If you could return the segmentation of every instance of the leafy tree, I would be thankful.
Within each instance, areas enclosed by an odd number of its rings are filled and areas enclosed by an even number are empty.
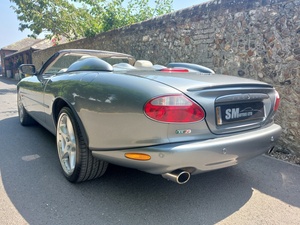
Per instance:
[[[129,0],[126,6],[124,4],[124,0],[9,0],[15,4],[12,7],[17,15],[20,22],[19,27],[21,31],[28,29],[32,32],[31,36],[35,37],[42,33],[48,33],[48,37],[57,36],[61,35],[71,40],[77,39],[83,37],[90,37],[102,32],[139,22],[164,14],[171,12],[173,0],[155,0],[154,7],[149,6],[149,0]]]

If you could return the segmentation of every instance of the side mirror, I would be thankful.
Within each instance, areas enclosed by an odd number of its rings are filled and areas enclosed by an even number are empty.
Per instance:
[[[32,64],[23,64],[19,66],[19,69],[22,74],[32,75],[36,75],[36,69],[34,65]]]

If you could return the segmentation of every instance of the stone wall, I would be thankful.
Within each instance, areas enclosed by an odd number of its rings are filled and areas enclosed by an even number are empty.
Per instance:
[[[282,148],[290,150],[300,154],[300,40],[300,0],[215,0],[212,1],[127,27],[100,34],[93,38],[83,39],[34,53],[34,62],[39,65],[48,57],[56,51],[64,48],[84,48],[117,51],[131,54],[139,59],[146,59],[159,64],[165,64],[172,61],[179,61],[197,63],[211,68],[220,73],[256,79],[273,84],[281,95],[281,106],[276,120],[283,128],[283,133],[279,145]]]

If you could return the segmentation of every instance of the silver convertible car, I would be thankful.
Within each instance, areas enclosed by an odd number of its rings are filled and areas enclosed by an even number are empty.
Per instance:
[[[167,179],[181,184],[186,183],[192,175],[231,166],[272,150],[281,133],[281,126],[274,124],[274,117],[279,105],[280,99],[276,90],[270,85],[259,81],[224,75],[217,75],[210,69],[199,65],[186,63],[171,63],[165,66],[155,65],[145,60],[135,60],[131,55],[106,51],[70,49],[57,52],[37,72],[34,65],[26,64],[20,66],[20,70],[26,77],[17,84],[17,94],[19,119],[22,126],[38,122],[56,136],[58,156],[64,176],[71,182],[80,182],[100,177],[105,173],[108,163],[137,169],[152,174],[158,174]]]

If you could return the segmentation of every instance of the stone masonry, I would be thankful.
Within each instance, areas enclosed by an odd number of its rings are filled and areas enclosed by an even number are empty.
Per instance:
[[[75,48],[97,49],[122,52],[130,54],[139,59],[146,59],[151,61],[155,64],[165,64],[176,61],[196,63],[209,67],[219,73],[255,79],[272,84],[279,92],[281,96],[281,105],[276,120],[283,128],[283,133],[278,147],[300,154],[300,16],[300,0],[215,0],[130,26],[100,34],[93,38],[83,39],[54,47],[34,53],[33,58],[34,63],[41,66],[45,59],[60,49]]]

